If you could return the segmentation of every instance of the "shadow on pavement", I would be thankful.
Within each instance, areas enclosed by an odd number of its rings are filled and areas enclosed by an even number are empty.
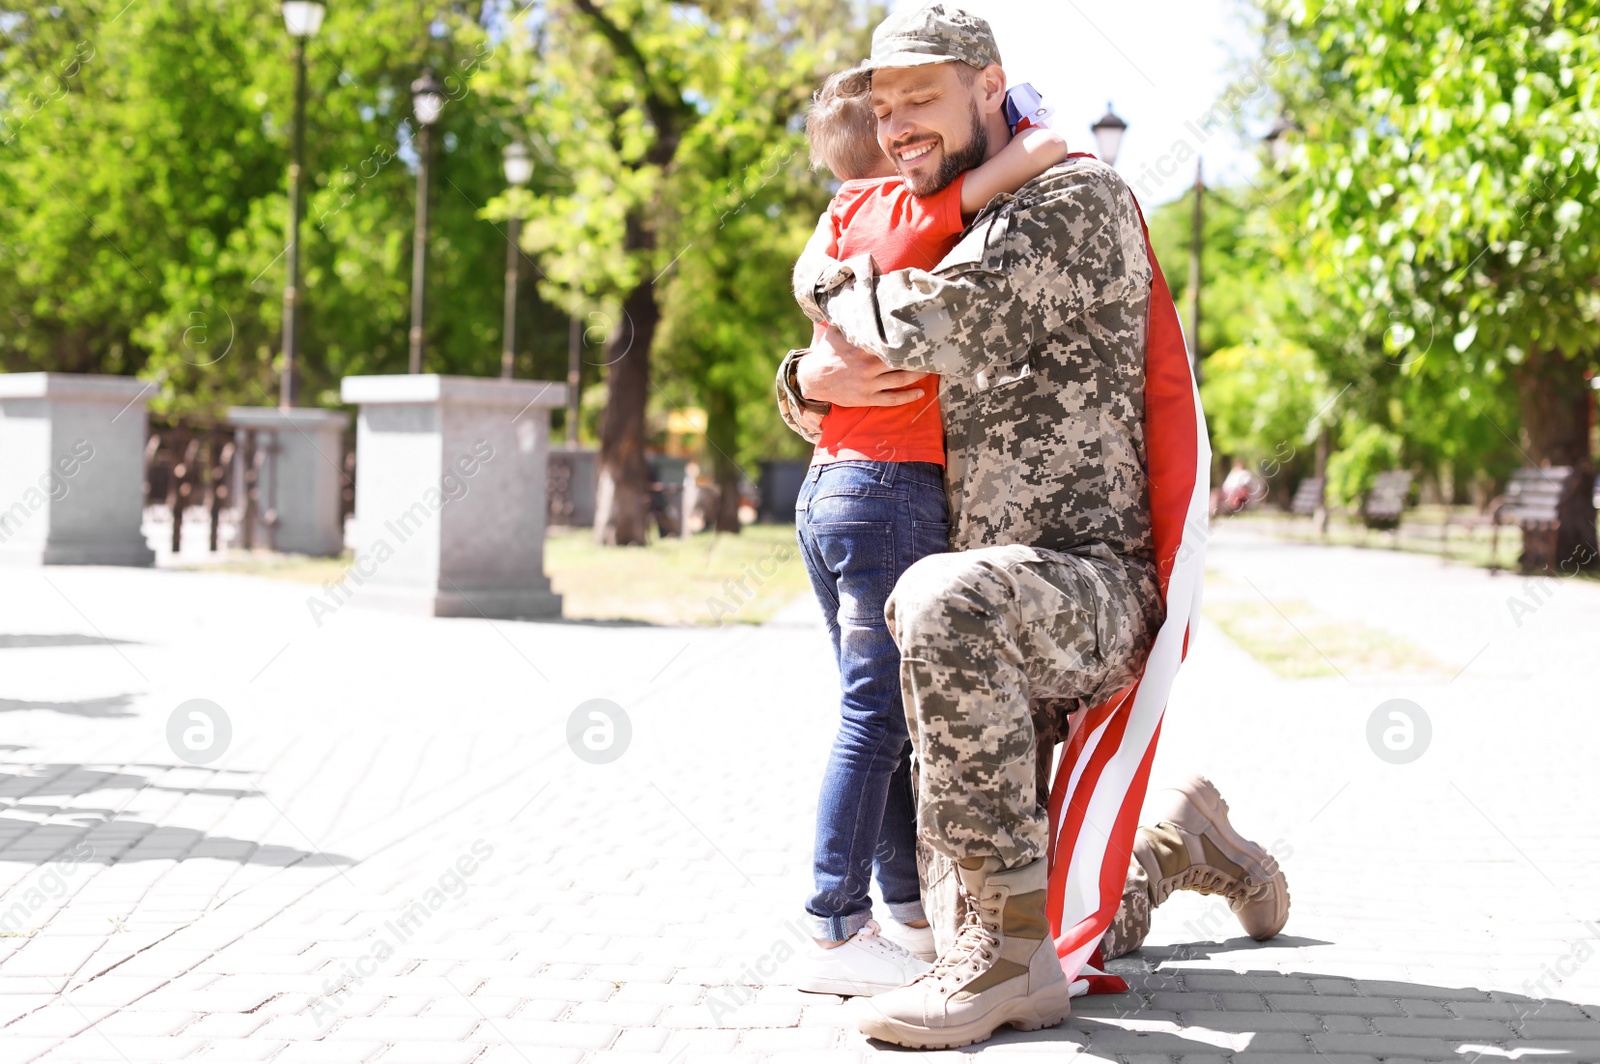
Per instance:
[[[147,790],[238,799],[259,796],[257,789],[171,786],[151,783],[150,777],[113,769],[95,769],[81,764],[52,763],[21,765],[0,763],[0,798],[23,799],[57,796],[79,796],[97,791],[116,790]],[[166,771],[172,766],[148,766]],[[77,814],[81,810],[73,809],[70,813]]]
[[[205,858],[236,861],[241,864],[287,867],[305,862],[344,866],[356,864],[352,857],[208,834],[201,830],[159,825],[136,820],[113,819],[91,824],[44,824],[0,816],[0,861],[45,865],[69,857],[69,851],[81,854],[85,842],[91,851],[74,862],[108,865],[147,860],[182,860]]]
[[[0,861],[46,865],[82,853],[82,842],[90,846],[90,853],[74,860],[106,865],[135,861],[209,858],[282,868],[312,860],[332,865],[354,865],[353,857],[206,833],[201,830],[120,818],[120,809],[51,804],[48,798],[71,798],[102,791],[152,791],[229,800],[266,798],[255,788],[191,787],[154,784],[149,776],[113,769],[98,769],[79,764],[0,765],[17,772],[0,771],[0,800],[6,801],[5,813],[25,813],[44,820],[0,814]],[[142,766],[166,772],[174,766]]]
[[[36,648],[90,646],[137,645],[137,641],[85,635],[76,633],[65,633],[61,634],[0,634],[0,649],[15,648]]]
[[[1463,1064],[1501,1060],[1600,1060],[1600,1005],[1481,989],[1363,978],[1318,972],[1243,971],[1162,964],[1161,955],[1181,950],[1150,949],[1111,964],[1133,989],[1124,994],[1076,998],[1071,1018],[1053,1029],[1026,1033],[1004,1028],[986,1043],[953,1051],[968,1054],[1008,1045],[1071,1045],[1098,1056],[1126,1060],[1181,1056],[1196,1060],[1296,1057],[1337,1060],[1453,1060]],[[884,1042],[868,1041],[874,1049],[898,1050]],[[1222,943],[1214,951],[1223,953],[1232,943]]]
[[[0,698],[0,713],[29,710],[46,710],[68,715],[97,718],[126,718],[138,715],[127,708],[132,702],[132,695],[118,695],[102,698],[61,702]]]

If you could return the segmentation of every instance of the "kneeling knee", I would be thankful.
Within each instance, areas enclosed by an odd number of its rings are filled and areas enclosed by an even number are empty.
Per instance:
[[[952,636],[968,644],[996,624],[997,615],[991,601],[993,589],[985,589],[987,569],[974,565],[959,553],[927,556],[910,566],[897,583],[886,605],[886,617],[897,644],[902,648],[949,644]]]

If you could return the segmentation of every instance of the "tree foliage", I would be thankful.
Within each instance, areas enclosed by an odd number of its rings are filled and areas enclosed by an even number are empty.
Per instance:
[[[0,295],[0,368],[133,374],[161,382],[156,409],[215,415],[228,405],[275,403],[287,217],[286,186],[294,74],[292,45],[274,5],[238,5],[209,0],[142,0],[132,5],[73,0],[54,8],[34,7],[0,20]],[[489,375],[498,367],[505,235],[477,212],[504,188],[499,153],[513,132],[512,107],[505,99],[468,91],[494,53],[493,26],[466,8],[427,9],[390,1],[367,7],[330,5],[322,31],[309,42],[301,334],[303,402],[337,404],[337,380],[346,375],[406,370],[415,163],[409,84],[430,63],[452,93],[436,131],[426,363],[429,371]],[[520,374],[561,376],[565,361],[566,319],[538,300],[530,288],[522,300]]]
[[[733,0],[692,5],[649,0],[552,0],[530,7],[487,91],[528,93],[527,126],[550,168],[565,180],[552,194],[521,205],[529,214],[523,245],[540,261],[544,296],[579,310],[590,320],[591,360],[605,376],[608,394],[601,435],[601,501],[595,529],[603,543],[643,542],[647,407],[667,389],[700,402],[709,411],[708,455],[730,502],[736,493],[739,454],[771,425],[770,377],[785,331],[800,335],[805,323],[788,298],[788,269],[826,196],[804,167],[798,120],[821,76],[860,57],[871,22],[848,0]],[[659,353],[673,378],[664,386],[652,369]],[[518,208],[499,202],[490,214]]]
[[[1309,471],[1316,437],[1335,398],[1310,350],[1288,341],[1278,340],[1269,344],[1247,343],[1217,351],[1206,359],[1202,395],[1214,447],[1218,453],[1242,460],[1258,468],[1271,484],[1280,485],[1280,494],[1287,490],[1290,480]],[[1282,481],[1274,479],[1286,472]]]
[[[534,4],[430,7],[386,0],[360,8],[331,4],[321,32],[309,42],[301,301],[301,401],[332,406],[342,375],[405,371],[417,148],[409,85],[429,65],[450,94],[434,136],[425,370],[481,376],[498,372],[506,220],[524,218],[518,375],[564,377],[569,313],[580,320],[586,376],[608,393],[599,422],[629,438],[635,471],[642,473],[645,409],[696,404],[711,412],[706,455],[734,501],[739,470],[795,444],[773,413],[769,378],[781,350],[804,339],[806,324],[788,296],[788,270],[828,193],[805,167],[799,118],[822,75],[859,59],[881,8],[842,0],[707,0],[535,0]],[[0,16],[0,368],[135,374],[159,383],[157,410],[216,416],[226,405],[276,401],[295,53],[275,6],[226,5],[216,0],[72,0]],[[537,162],[530,187],[506,191],[500,153],[514,137],[530,142]],[[631,406],[615,401],[631,378]],[[637,511],[645,485],[631,484]]]
[[[1276,88],[1299,129],[1274,216],[1281,228],[1280,257],[1300,261],[1308,343],[1328,359],[1331,377],[1364,382],[1368,413],[1380,418],[1396,399],[1418,423],[1406,427],[1391,409],[1388,426],[1425,439],[1437,458],[1485,464],[1567,463],[1592,477],[1588,375],[1600,360],[1600,112],[1594,71],[1600,59],[1600,6],[1591,0],[1451,0],[1447,2],[1334,0],[1313,6],[1298,0],[1260,0],[1270,46],[1286,60],[1276,65]],[[1594,539],[1594,512],[1584,490],[1580,510],[1567,515],[1564,551]]]

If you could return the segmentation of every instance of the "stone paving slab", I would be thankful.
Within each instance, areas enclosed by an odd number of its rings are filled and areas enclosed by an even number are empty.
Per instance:
[[[812,812],[834,717],[834,677],[815,607],[800,602],[761,628],[688,629],[416,619],[345,608],[318,624],[305,605],[313,589],[219,573],[64,568],[0,573],[0,1060],[579,1061],[859,1061],[893,1052],[854,1033],[852,1004],[788,986],[803,934],[792,922],[807,891]],[[918,1059],[1234,1060],[1600,1060],[1600,854],[1593,837],[1600,586],[1572,581],[1529,582],[1391,552],[1324,549],[1252,539],[1223,527],[1211,543],[1215,598],[1293,604],[1284,623],[1357,621],[1426,649],[1444,672],[1280,680],[1208,622],[1199,633],[1166,719],[1154,779],[1207,771],[1231,801],[1239,826],[1281,855],[1295,902],[1286,935],[1261,945],[1244,938],[1221,901],[1181,894],[1159,910],[1147,947],[1115,964],[1133,992],[1080,1001],[1067,1025]],[[1409,765],[1384,762],[1368,743],[1368,718],[1393,697],[1421,706],[1433,725],[1426,751]],[[168,742],[168,717],[195,697],[223,707],[233,736],[214,762],[187,765]],[[569,716],[593,698],[623,707],[632,731],[616,760],[591,764],[568,741]]]

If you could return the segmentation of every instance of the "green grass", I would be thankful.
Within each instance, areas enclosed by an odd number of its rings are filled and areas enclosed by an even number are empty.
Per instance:
[[[759,624],[797,597],[811,592],[796,544],[792,525],[751,525],[737,535],[702,534],[686,539],[661,539],[644,548],[608,548],[595,545],[590,529],[552,531],[546,543],[546,567],[555,589],[564,596],[564,616],[574,619],[629,620],[678,625]]]
[[[556,529],[546,539],[546,570],[555,589],[564,596],[563,617],[575,620],[630,621],[672,625],[759,624],[800,595],[810,594],[810,587],[796,545],[792,525],[751,525],[737,535],[700,534],[687,539],[660,539],[643,548],[601,548],[589,529]],[[238,553],[218,563],[185,567],[197,570],[229,572],[320,585],[340,578],[352,559],[348,553],[337,559],[263,553]]]
[[[1319,616],[1307,603],[1297,600],[1267,601],[1231,597],[1205,600],[1203,614],[1217,624],[1227,636],[1282,679],[1303,679],[1337,675],[1450,674],[1448,667],[1404,639],[1356,621],[1336,621]]]
[[[175,567],[186,571],[225,572],[319,585],[339,579],[353,560],[350,551],[333,558],[321,558],[295,554],[279,554],[262,551],[232,551],[219,561],[179,565]]]
[[[1331,516],[1327,535],[1319,534],[1310,518],[1292,516],[1276,510],[1250,512],[1219,520],[1283,540],[1323,545],[1389,550],[1432,556],[1488,570],[1517,571],[1522,547],[1521,530],[1512,524],[1500,527],[1496,546],[1491,528],[1450,525],[1446,536],[1446,516],[1459,518],[1477,513],[1473,507],[1427,505],[1409,508],[1398,531],[1376,531],[1367,529],[1360,521],[1342,513]],[[1600,579],[1600,568],[1591,568],[1572,575],[1588,580]]]
[[[1361,522],[1342,515],[1331,515],[1327,533],[1321,536],[1310,518],[1295,517],[1276,511],[1254,511],[1220,520],[1289,541],[1393,550],[1442,557],[1480,568],[1515,568],[1521,549],[1521,531],[1513,525],[1499,528],[1498,545],[1491,552],[1492,531],[1484,527],[1450,526],[1446,537],[1445,514],[1461,517],[1472,512],[1471,508],[1428,506],[1407,511],[1399,531],[1370,531]]]

